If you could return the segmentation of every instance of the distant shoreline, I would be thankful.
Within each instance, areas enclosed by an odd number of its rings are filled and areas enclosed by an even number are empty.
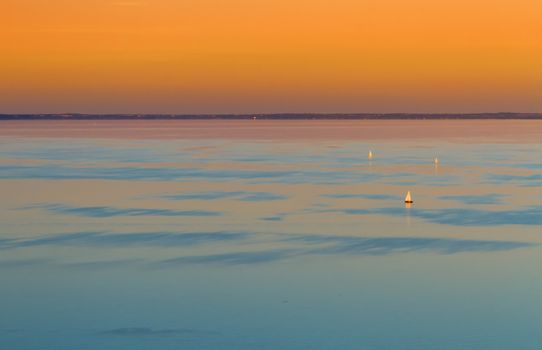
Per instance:
[[[435,114],[393,113],[376,114],[366,113],[288,113],[266,114],[0,114],[0,120],[249,120],[253,119],[272,120],[422,120],[426,119],[431,120],[483,120],[487,119],[494,120],[542,120],[542,113],[522,113],[505,112],[501,113],[478,113],[456,114],[447,113]]]

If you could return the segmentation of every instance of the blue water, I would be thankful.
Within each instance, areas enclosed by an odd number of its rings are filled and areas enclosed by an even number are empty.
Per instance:
[[[0,137],[0,349],[18,350],[51,349],[314,349],[542,349],[542,144],[474,140],[464,144],[443,140],[335,140],[159,139],[62,138],[45,136],[41,137]],[[412,192],[415,204],[408,209],[402,201],[407,190]],[[376,156],[371,162],[366,157],[370,148]],[[441,161],[438,167],[431,161],[437,155]]]

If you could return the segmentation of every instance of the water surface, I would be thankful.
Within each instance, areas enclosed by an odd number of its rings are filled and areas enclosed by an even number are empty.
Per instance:
[[[121,121],[3,122],[0,131],[0,256],[1,289],[0,348],[13,349],[490,349],[539,349],[542,344],[542,162],[542,122],[531,121]],[[409,189],[414,196],[414,205],[407,209],[402,200]],[[367,159],[369,149],[376,157]]]

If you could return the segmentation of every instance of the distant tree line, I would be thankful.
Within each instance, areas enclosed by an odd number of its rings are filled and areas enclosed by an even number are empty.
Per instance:
[[[371,114],[365,113],[328,113],[324,114],[314,113],[259,114],[0,114],[0,120],[215,120],[252,120],[256,119],[271,120],[418,120],[429,119],[433,120],[438,119],[542,119],[542,113],[507,113],[443,114],[424,114],[402,113]]]

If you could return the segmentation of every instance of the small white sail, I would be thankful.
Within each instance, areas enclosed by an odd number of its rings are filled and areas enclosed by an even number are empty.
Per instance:
[[[373,154],[371,150],[370,150],[368,154],[368,159],[373,159]]]
[[[412,200],[410,191],[408,191],[406,196],[405,199],[405,203],[413,203],[413,200]]]

